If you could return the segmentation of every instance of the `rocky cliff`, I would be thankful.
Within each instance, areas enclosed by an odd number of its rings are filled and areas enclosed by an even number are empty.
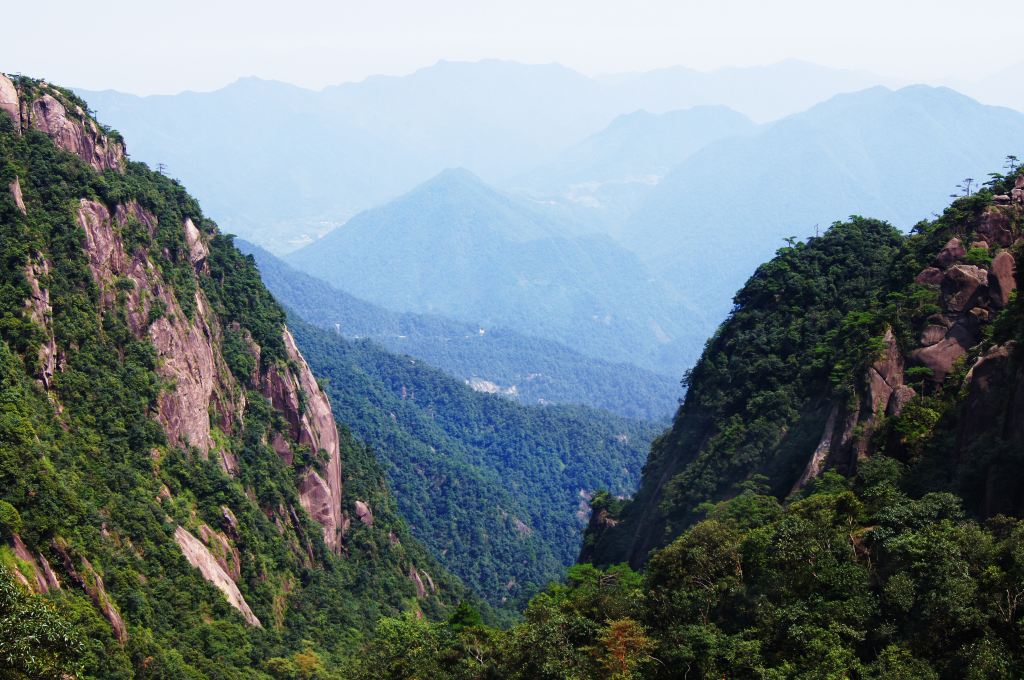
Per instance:
[[[747,488],[763,488],[783,498],[799,493],[829,469],[851,476],[865,457],[886,454],[913,466],[918,490],[955,489],[980,516],[1022,511],[1017,455],[1024,445],[1020,336],[1017,265],[1024,250],[1024,174],[996,180],[980,193],[959,199],[937,220],[922,223],[906,238],[882,223],[859,219],[834,226],[824,237],[781,250],[775,260],[761,267],[737,296],[737,308],[709,343],[702,359],[688,377],[690,391],[670,430],[654,444],[638,495],[615,513],[594,514],[581,559],[603,563],[643,563],[651,550],[665,545],[701,516],[700,503],[727,498]]]
[[[22,585],[42,595],[59,589],[85,597],[106,621],[116,642],[126,643],[136,625],[165,634],[183,623],[139,612],[169,605],[158,583],[168,579],[214,612],[226,604],[250,627],[301,625],[290,610],[307,606],[335,607],[347,587],[382,588],[387,608],[407,597],[418,611],[443,606],[440,594],[408,575],[437,571],[382,499],[372,458],[357,457],[358,499],[344,494],[343,456],[359,447],[338,430],[329,402],[284,324],[284,313],[262,285],[251,259],[240,255],[177,182],[128,160],[121,138],[92,119],[85,104],[69,92],[44,82],[0,76],[0,203],[3,261],[0,402],[18,405],[15,418],[0,422],[0,436],[13,443],[0,459],[0,517],[0,564],[8,559]],[[385,517],[375,528],[368,504],[372,496]],[[378,561],[383,575],[353,576]],[[204,581],[214,588],[199,595],[195,583]],[[307,591],[298,584],[314,582],[321,588]],[[346,544],[353,531],[359,538],[355,548]]]

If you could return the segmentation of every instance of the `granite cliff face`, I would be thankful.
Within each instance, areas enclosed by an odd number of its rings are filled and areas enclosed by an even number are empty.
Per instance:
[[[84,188],[64,212],[78,230],[80,252],[93,288],[80,281],[84,295],[95,295],[97,315],[112,335],[122,319],[127,333],[117,351],[150,352],[159,392],[148,414],[162,432],[163,442],[148,452],[155,476],[171,450],[182,450],[190,459],[215,461],[224,474],[251,486],[253,477],[245,468],[255,445],[274,452],[291,477],[298,503],[288,503],[287,495],[261,499],[259,490],[247,486],[246,495],[263,511],[306,568],[322,568],[326,562],[306,532],[302,511],[321,528],[325,550],[337,557],[345,555],[344,540],[351,524],[343,495],[342,442],[328,401],[283,322],[248,322],[230,298],[210,295],[225,279],[223,259],[235,251],[196,210],[174,181],[164,180],[183,209],[170,210],[158,201],[150,205],[125,191],[99,192]],[[134,174],[152,182],[149,171],[130,167],[120,137],[100,127],[68,92],[37,81],[0,76],[0,114],[13,122],[12,144],[40,142],[30,136],[41,132],[59,149],[74,155],[96,173]],[[172,518],[174,543],[200,576],[218,589],[248,625],[262,626],[240,587],[245,579],[279,579],[286,593],[290,580],[271,574],[243,539],[242,507],[223,505],[218,529],[192,515]],[[35,242],[21,270],[27,292],[22,313],[33,325],[38,352],[29,359],[30,372],[60,420],[69,410],[60,387],[81,343],[67,340],[67,329],[54,324],[53,277],[66,277],[67,262],[56,262],[43,239]],[[17,573],[24,586],[42,594],[72,584],[86,593],[123,643],[128,637],[128,628],[104,585],[101,569],[61,538],[35,545],[13,532],[7,546],[23,569]],[[28,187],[17,173],[6,185],[15,208],[25,220],[41,220],[39,187]],[[192,495],[180,497],[164,484],[154,500],[171,514]],[[253,423],[253,401],[265,399],[272,412]],[[252,368],[245,375],[229,365],[228,355]],[[220,258],[218,279],[214,281],[210,258]],[[245,433],[266,426],[254,444]],[[263,347],[246,323],[261,327]],[[243,359],[231,342],[244,337]],[[365,502],[354,508],[367,526]],[[60,575],[51,568],[46,553],[56,557]],[[102,533],[111,541],[123,541],[104,526]],[[10,168],[31,167],[14,157]],[[62,427],[73,432],[76,424],[69,420]],[[233,289],[229,295],[252,294]]]
[[[882,452],[916,468],[921,489],[952,489],[962,495],[969,509],[983,516],[1024,510],[1014,453],[1024,448],[1024,374],[1022,368],[1018,262],[1024,252],[1024,174],[995,182],[995,189],[957,200],[944,215],[903,238],[881,223],[866,225],[873,238],[863,240],[864,222],[837,226],[818,241],[781,251],[778,259],[761,267],[737,298],[739,308],[721,328],[690,377],[690,392],[671,429],[654,443],[639,493],[615,515],[593,516],[581,559],[606,564],[625,561],[638,565],[700,517],[699,502],[734,496],[745,482],[764,485],[780,498],[799,492],[828,469],[852,476],[862,459]],[[823,264],[830,255],[850,247],[849,234],[859,235],[858,254],[842,263]],[[857,295],[823,291],[850,280],[864,282]],[[810,301],[803,307],[788,301],[803,297]],[[842,272],[829,285],[830,272]]]

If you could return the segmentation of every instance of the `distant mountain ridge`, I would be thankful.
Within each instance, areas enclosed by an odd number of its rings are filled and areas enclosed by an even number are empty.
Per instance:
[[[879,87],[837,97],[763,128],[751,135],[717,141],[695,152],[654,187],[622,229],[621,241],[680,291],[700,291],[700,299],[716,314],[725,315],[732,295],[749,271],[779,248],[790,235],[800,238],[822,233],[833,222],[857,213],[885,218],[906,231],[919,219],[943,208],[964,176],[974,175],[976,189],[992,169],[1001,167],[1004,157],[1024,150],[1024,114],[1010,109],[986,106],[949,89],[914,86],[894,91]]]
[[[338,229],[287,257],[288,263],[351,294],[394,310],[443,314],[487,329],[493,326],[509,328],[523,334],[557,341],[586,355],[614,362],[626,362],[670,376],[678,376],[700,349],[708,323],[697,304],[683,305],[675,292],[655,279],[634,255],[603,234],[577,235],[574,227],[544,205],[497,191],[464,169],[446,171],[385,206],[363,212]]]
[[[557,64],[530,65],[490,60],[472,63],[442,62],[401,77],[381,76],[315,91],[249,77],[214,92],[142,97],[110,91],[79,91],[105,118],[137,142],[134,152],[141,161],[166,164],[169,172],[189,184],[226,229],[279,253],[294,249],[360,211],[392,199],[447,167],[463,166],[497,184],[555,159],[558,153],[608,125],[617,116],[644,109],[657,113],[703,105],[726,105],[762,122],[798,111],[833,95],[880,83],[877,77],[793,62],[764,67],[703,73],[681,68],[592,79]]]

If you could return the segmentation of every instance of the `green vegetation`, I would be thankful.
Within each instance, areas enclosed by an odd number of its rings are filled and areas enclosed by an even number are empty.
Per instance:
[[[513,609],[553,578],[558,578],[576,558],[586,518],[578,516],[585,493],[601,487],[624,495],[635,489],[646,448],[656,432],[656,426],[577,406],[525,407],[498,396],[474,392],[467,385],[417,360],[388,353],[369,341],[352,342],[292,318],[289,323],[297,342],[314,371],[328,380],[327,389],[336,417],[371,447],[386,469],[400,511],[416,535],[447,568],[495,606]]]
[[[51,678],[78,670],[83,678],[239,678],[334,677],[347,658],[378,617],[410,611],[441,619],[469,594],[414,539],[399,517],[375,457],[342,428],[341,455],[345,478],[344,513],[354,519],[356,499],[373,507],[373,526],[356,521],[345,536],[345,553],[339,558],[325,548],[320,527],[306,515],[299,500],[296,481],[313,454],[297,446],[294,465],[288,465],[267,443],[272,433],[286,431],[283,417],[248,381],[256,362],[247,349],[250,337],[261,346],[261,366],[282,366],[284,313],[262,285],[252,259],[239,254],[176,182],[129,161],[125,172],[99,174],[75,156],[58,149],[44,133],[18,130],[0,113],[0,187],[18,177],[29,212],[23,216],[6,189],[0,195],[0,513],[0,676]],[[197,319],[200,299],[207,308],[211,332],[202,339],[223,356],[245,394],[245,417],[228,426],[211,404],[212,438],[239,463],[234,477],[194,449],[171,445],[156,418],[162,393],[172,388],[158,371],[163,360],[150,341],[146,325],[176,314]],[[136,287],[127,277],[113,281],[114,298],[104,300],[92,274],[76,214],[80,199],[98,201],[113,214],[118,206],[135,205],[157,217],[155,225],[129,219],[118,229],[131,257],[150,261],[164,302],[134,331],[127,299]],[[186,561],[173,536],[178,525],[200,536],[203,525],[222,534],[238,552],[238,588],[264,627],[253,627]],[[49,290],[57,369],[45,389],[40,379],[40,351],[48,337],[25,303],[31,293],[25,266],[36,262],[39,285]],[[51,564],[62,589],[29,596],[18,580],[34,584],[38,567],[14,555],[8,546],[17,532],[34,559]],[[189,217],[210,241],[206,269],[193,267],[181,225]],[[430,574],[437,589],[419,597],[409,574],[411,567]],[[124,620],[126,637],[118,639],[109,619]],[[19,83],[28,94],[40,85],[22,78]]]
[[[523,622],[506,631],[450,623],[429,624],[408,619],[383,619],[366,654],[361,677],[370,678],[381,668],[387,677],[576,679],[764,677],[769,678],[1014,678],[1024,672],[1024,651],[1020,644],[1024,610],[1018,605],[1024,586],[1024,523],[1001,515],[981,524],[966,517],[955,495],[934,492],[914,500],[902,490],[905,467],[884,455],[866,462],[853,480],[828,472],[814,486],[782,506],[776,498],[749,491],[704,509],[706,517],[652,557],[642,576],[621,565],[602,572],[587,564],[571,568],[566,584],[554,584],[530,603]]]

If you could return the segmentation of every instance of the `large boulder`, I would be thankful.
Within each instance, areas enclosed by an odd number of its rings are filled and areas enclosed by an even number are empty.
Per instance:
[[[935,259],[937,264],[942,268],[947,268],[966,254],[966,251],[959,238],[954,237],[947,242],[937,255]]]
[[[995,244],[1006,247],[1011,245],[1014,240],[1011,219],[1004,209],[991,205],[983,214],[977,229],[978,235],[984,238],[988,245]]]
[[[21,121],[19,96],[16,88],[12,81],[1,73],[0,76],[0,111],[3,111],[13,119],[16,127],[20,129]]]
[[[120,142],[110,139],[98,127],[81,109],[71,113],[58,99],[49,94],[44,94],[31,103],[31,123],[33,127],[51,137],[56,145],[65,150],[77,155],[99,172],[107,170],[123,170],[125,159],[124,147]]]
[[[942,285],[942,289],[946,309],[956,312],[962,312],[975,306],[979,297],[986,292],[988,287],[988,274],[985,270],[973,265],[956,264],[947,270]]]
[[[1015,261],[1014,257],[1009,251],[1001,251],[993,260],[990,275],[991,296],[994,304],[1000,307],[1004,307],[1008,304],[1010,295],[1017,287]]]
[[[937,285],[941,284],[944,275],[941,269],[934,267],[927,267],[918,274],[915,280],[915,283],[929,285]]]

